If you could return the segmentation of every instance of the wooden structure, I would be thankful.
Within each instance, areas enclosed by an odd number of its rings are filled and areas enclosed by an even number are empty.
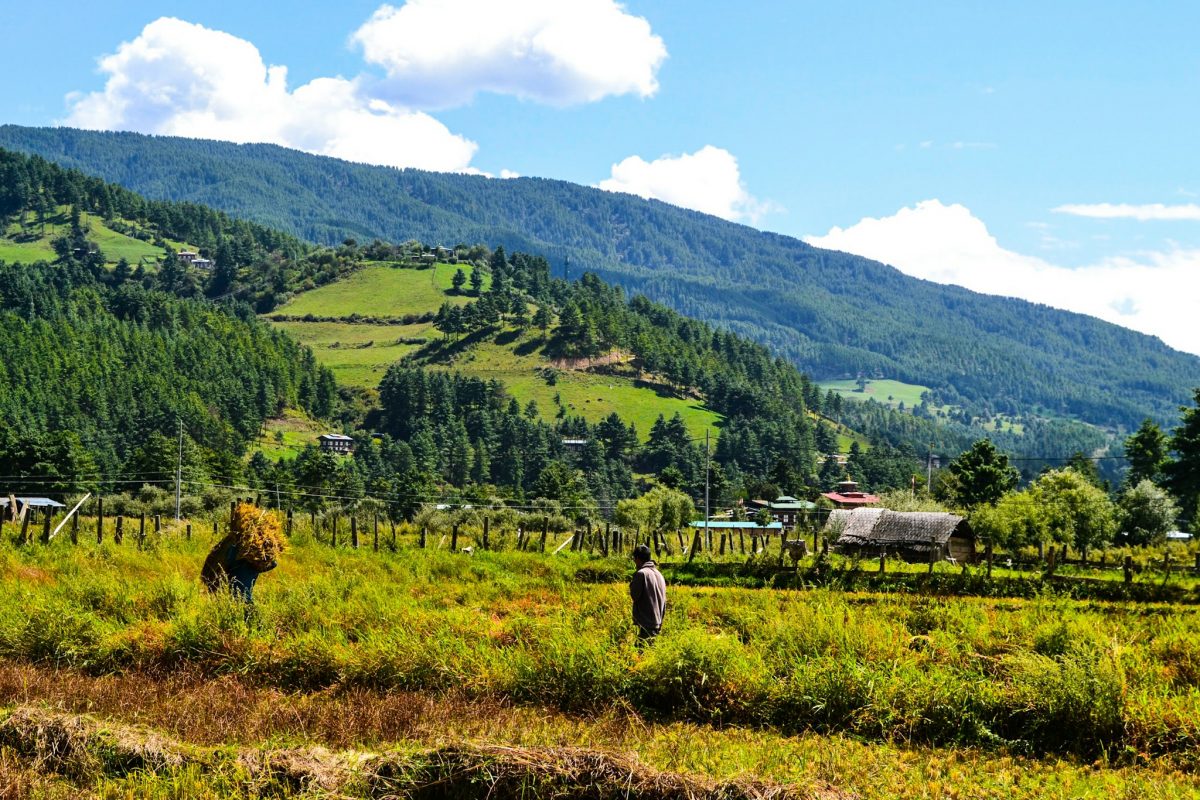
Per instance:
[[[816,508],[816,504],[788,496],[781,496],[772,501],[759,500],[746,500],[746,507],[752,512],[765,508],[770,512],[774,521],[789,529],[794,529],[803,516]]]
[[[859,490],[857,482],[848,479],[837,484],[837,489],[831,492],[823,493],[823,497],[828,498],[837,508],[855,508],[880,503],[880,497]]]
[[[912,562],[924,563],[933,560],[953,559],[957,562],[974,562],[976,558],[975,536],[968,523],[963,517],[943,512],[898,512],[877,508],[859,508],[854,510],[842,509],[832,511],[825,527],[826,536],[835,541],[835,548],[844,553],[874,557],[884,553]]]
[[[342,434],[327,433],[318,437],[320,449],[325,452],[331,452],[337,454],[349,454],[353,452],[354,442],[352,437]]]

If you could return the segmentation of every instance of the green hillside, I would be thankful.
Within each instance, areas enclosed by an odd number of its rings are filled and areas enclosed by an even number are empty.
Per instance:
[[[375,389],[391,364],[421,351],[423,344],[436,345],[444,338],[428,320],[409,324],[377,324],[360,321],[351,315],[374,318],[432,318],[444,302],[461,307],[472,300],[471,293],[453,291],[453,274],[461,268],[469,278],[474,266],[439,263],[431,268],[416,268],[396,263],[369,262],[360,269],[335,282],[297,295],[270,315],[272,323],[312,349],[320,363],[330,368],[341,385]],[[523,407],[533,400],[543,416],[553,419],[559,412],[595,423],[615,412],[635,426],[644,441],[657,417],[680,414],[692,436],[701,437],[721,419],[698,399],[678,397],[647,378],[554,366],[540,331],[504,326],[472,341],[468,346],[421,359],[424,364],[502,383]],[[490,273],[482,279],[485,292],[491,285]]]
[[[662,203],[558,181],[530,178],[500,181],[478,176],[430,173],[353,164],[267,145],[244,145],[132,134],[0,126],[0,146],[33,152],[160,198],[208,203],[319,243],[338,243],[345,238],[476,242],[547,255],[559,275],[568,258],[574,275],[591,269],[604,279],[763,343],[820,380],[877,374],[935,390],[944,405],[958,406],[970,417],[1039,415],[1047,420],[1074,419],[1111,429],[1133,429],[1146,415],[1166,423],[1200,380],[1200,358],[1171,350],[1160,341],[1086,316],[914,279],[890,267],[857,256],[814,248],[790,237],[767,233]],[[1049,452],[1062,452],[1073,433],[1064,427],[1061,445],[1048,430]]]
[[[82,212],[81,225],[88,240],[94,243],[110,265],[124,259],[133,265],[144,263],[151,265],[156,264],[167,254],[167,246],[176,251],[190,248],[186,243],[162,239],[154,232],[125,220],[107,221],[95,214]],[[12,263],[29,263],[54,260],[58,257],[53,244],[54,240],[69,234],[71,230],[68,207],[58,207],[53,214],[47,215],[42,222],[28,221],[23,225],[18,221],[11,221],[0,230],[0,260]],[[118,228],[141,234],[142,239],[124,232]],[[154,244],[155,239],[161,241],[163,246]]]

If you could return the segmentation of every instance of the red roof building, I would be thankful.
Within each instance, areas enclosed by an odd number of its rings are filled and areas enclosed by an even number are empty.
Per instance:
[[[822,496],[827,498],[840,508],[854,508],[879,503],[880,499],[878,496],[860,491],[856,482],[849,479],[838,483],[836,491],[825,493]]]

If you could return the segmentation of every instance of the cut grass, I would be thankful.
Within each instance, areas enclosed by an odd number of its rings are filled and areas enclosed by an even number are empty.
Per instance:
[[[429,269],[418,269],[373,263],[335,282],[300,294],[274,312],[291,316],[348,317],[354,314],[377,317],[397,317],[436,311],[445,301],[461,306],[474,298],[469,294],[455,294],[451,292],[451,281],[456,270],[461,268],[469,280],[472,267],[440,263]]]

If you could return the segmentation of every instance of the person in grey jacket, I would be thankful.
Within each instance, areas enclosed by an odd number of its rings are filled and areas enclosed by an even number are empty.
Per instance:
[[[633,552],[633,559],[637,568],[629,587],[632,604],[632,616],[638,631],[638,640],[643,641],[651,639],[660,633],[665,609],[665,581],[651,557],[650,548],[645,545],[638,545]]]

